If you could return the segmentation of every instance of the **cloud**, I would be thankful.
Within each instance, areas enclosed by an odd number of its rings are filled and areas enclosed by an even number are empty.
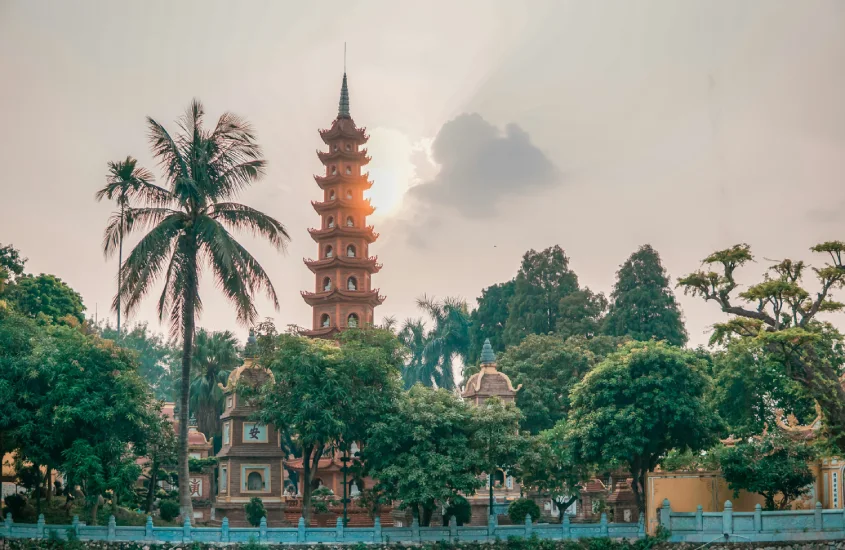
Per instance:
[[[530,136],[516,124],[508,124],[503,131],[486,121],[477,113],[461,115],[443,125],[432,143],[431,150],[432,159],[439,168],[439,172],[431,178],[411,188],[410,196],[420,202],[432,206],[452,206],[465,216],[478,217],[494,209],[502,198],[511,194],[524,194],[537,188],[553,185],[559,181],[559,171],[541,150],[531,143]],[[424,158],[414,158],[414,162],[418,167],[426,165]]]

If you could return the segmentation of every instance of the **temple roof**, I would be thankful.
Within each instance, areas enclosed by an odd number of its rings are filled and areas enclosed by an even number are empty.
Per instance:
[[[318,159],[325,165],[333,161],[344,159],[358,163],[359,166],[363,166],[369,163],[371,159],[367,154],[367,149],[363,149],[358,151],[349,151],[339,148],[335,150],[328,152],[317,150]]]
[[[329,176],[314,175],[313,177],[320,188],[323,189],[340,184],[343,184],[349,186],[358,186],[366,190],[372,188],[373,182],[369,180],[369,173],[365,173],[360,175],[346,175],[339,172],[337,174]]]
[[[480,394],[487,396],[495,396],[514,395],[522,386],[521,384],[514,388],[510,379],[507,375],[497,370],[495,359],[495,355],[490,344],[489,339],[486,339],[482,350],[481,361],[481,370],[477,373],[473,375],[467,380],[463,393],[463,397],[471,397]]]
[[[245,382],[255,386],[261,385],[268,380],[274,381],[274,377],[271,371],[267,369],[254,364],[253,358],[246,358],[241,366],[233,370],[228,377],[226,387],[219,383],[218,386],[225,392],[233,392],[242,377]]]
[[[301,291],[301,295],[308,304],[313,306],[322,303],[344,302],[345,303],[367,303],[374,307],[383,303],[385,297],[378,294],[378,289],[368,291],[364,290],[360,290],[354,291],[336,287],[329,291],[315,293],[311,292]]]
[[[370,199],[357,200],[336,199],[327,201],[311,201],[314,209],[319,213],[325,213],[337,209],[343,209],[353,211],[363,211],[367,215],[372,215],[375,211],[375,207],[371,204]]]
[[[371,273],[377,273],[383,266],[377,262],[377,257],[370,257],[366,258],[360,257],[351,257],[340,255],[332,256],[334,257],[315,260],[308,258],[303,260],[306,266],[314,273],[322,270],[334,268],[341,266],[346,267],[364,269]]]
[[[325,239],[332,239],[341,236],[358,237],[362,238],[368,243],[374,243],[380,235],[374,231],[374,226],[368,226],[364,228],[360,227],[351,227],[337,223],[334,227],[321,229],[312,228],[308,230],[314,240],[318,242]]]

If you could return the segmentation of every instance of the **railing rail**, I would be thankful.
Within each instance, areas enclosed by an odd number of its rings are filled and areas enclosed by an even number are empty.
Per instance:
[[[288,528],[268,528],[265,517],[258,528],[230,528],[228,518],[224,518],[221,527],[194,527],[187,519],[182,527],[155,527],[150,516],[144,526],[117,526],[113,515],[106,526],[87,526],[74,516],[72,525],[46,525],[42,514],[36,524],[15,524],[9,514],[0,526],[0,537],[41,539],[53,537],[67,539],[69,535],[84,541],[99,541],[159,543],[209,542],[218,543],[245,543],[252,540],[262,544],[345,543],[368,543],[462,541],[484,542],[513,537],[533,537],[555,540],[597,537],[636,539],[645,537],[645,524],[641,515],[639,523],[608,523],[606,515],[602,514],[600,522],[591,524],[571,524],[567,515],[561,524],[537,524],[528,516],[522,525],[499,526],[494,516],[489,516],[487,526],[458,526],[453,516],[446,527],[420,527],[415,518],[410,527],[383,527],[377,517],[373,527],[345,527],[339,517],[335,526],[328,528],[305,527],[304,519],[300,518],[297,526]]]
[[[758,503],[753,512],[734,512],[731,501],[726,501],[722,512],[704,512],[700,505],[695,512],[677,512],[672,510],[670,503],[666,498],[659,511],[659,525],[670,533],[670,541],[675,542],[699,542],[704,543],[719,540],[727,542],[782,542],[812,540],[828,540],[845,539],[845,510],[823,510],[821,503],[817,502],[813,510],[764,511]]]

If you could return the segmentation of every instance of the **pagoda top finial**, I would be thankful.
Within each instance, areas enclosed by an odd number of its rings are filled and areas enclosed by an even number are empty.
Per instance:
[[[494,364],[496,361],[496,357],[495,353],[492,348],[489,338],[484,341],[481,356],[481,365]]]
[[[350,112],[349,99],[349,95],[347,83],[347,76],[344,70],[340,98],[339,103],[338,118],[351,118]]]

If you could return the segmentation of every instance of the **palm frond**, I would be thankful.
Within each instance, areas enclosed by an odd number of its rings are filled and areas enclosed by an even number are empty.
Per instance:
[[[285,250],[290,238],[284,225],[272,217],[250,207],[236,203],[217,203],[212,206],[209,214],[211,218],[219,220],[231,230],[251,231],[253,235],[259,235],[264,237],[278,250]]]

